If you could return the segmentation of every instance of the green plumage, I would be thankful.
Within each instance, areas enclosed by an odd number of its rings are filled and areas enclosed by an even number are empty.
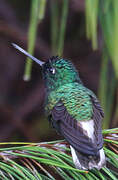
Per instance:
[[[46,61],[45,63],[37,59],[29,54],[19,46],[15,44],[12,45],[19,50],[39,64],[42,68],[43,76],[45,84],[46,89],[45,108],[48,117],[53,127],[67,140],[70,145],[72,156],[75,166],[79,169],[90,169],[95,168],[100,169],[105,166],[106,162],[103,147],[103,142],[101,126],[101,122],[104,114],[98,100],[97,99],[93,92],[86,88],[80,80],[78,72],[74,66],[71,62],[64,59],[60,59],[56,57],[54,57]]]
[[[45,107],[47,114],[49,115],[51,111],[57,103],[61,100],[66,108],[69,114],[74,118],[79,121],[84,120],[90,120],[92,117],[93,112],[92,103],[90,98],[90,94],[91,95],[95,97],[95,95],[83,85],[79,77],[79,75],[77,71],[71,62],[63,59],[55,59],[51,61],[51,65],[49,65],[53,67],[46,67],[49,68],[55,68],[55,74],[48,73],[46,74],[45,72],[44,76],[46,81],[46,87],[47,91]]]
[[[67,84],[61,86],[57,89],[54,90],[49,93],[46,102],[46,106],[45,108],[48,114],[50,113],[50,112],[59,101],[61,100],[66,108],[69,114],[74,118],[79,121],[84,120],[90,120],[92,117],[93,112],[92,103],[89,94],[91,93],[93,96],[93,93],[83,86],[83,85],[76,82],[71,83]]]

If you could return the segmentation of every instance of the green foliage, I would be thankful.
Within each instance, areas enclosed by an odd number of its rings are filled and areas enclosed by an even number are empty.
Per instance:
[[[45,12],[46,0],[32,0],[31,6],[30,19],[29,29],[28,36],[28,52],[33,55],[34,51],[35,44],[37,32],[37,30],[39,22],[41,22],[43,20]],[[27,57],[26,65],[25,67],[24,80],[26,80],[26,81],[30,80],[31,72],[32,65],[32,61],[31,59]]]
[[[54,0],[51,0],[51,35],[52,51],[54,55],[58,55],[61,56],[63,55],[64,44],[65,34],[67,18],[68,14],[68,10],[69,0],[63,0],[62,3],[61,11],[61,15],[60,17],[59,8],[59,2]]]
[[[97,49],[97,26],[98,10],[99,0],[93,0],[95,1],[91,0],[86,0],[86,28],[87,38],[92,40],[92,46],[94,50]]]
[[[110,57],[111,58],[114,69],[115,74],[118,79],[118,52],[117,48],[118,42],[118,34],[117,36],[118,28],[118,20],[117,22],[118,16],[118,10],[117,12],[118,6],[118,1],[116,0],[107,0],[109,1],[103,0],[95,0],[94,2],[91,0],[86,0],[86,27],[87,37],[92,40],[92,43],[93,49],[97,49],[97,34],[98,18],[99,18],[102,30],[104,41],[105,46],[107,49],[107,53]]]
[[[0,149],[0,179],[6,179],[4,180],[13,179],[17,180],[15,179],[22,180],[20,179],[29,180],[31,179],[36,180],[45,180],[43,179],[50,180],[48,179],[53,180],[57,179],[57,177],[60,179],[70,180],[72,179],[76,180],[80,179],[84,180],[88,179],[92,180],[103,180],[108,179],[113,180],[117,180],[118,176],[117,170],[118,166],[118,128],[115,129],[103,130],[104,141],[105,141],[104,145],[104,149],[107,159],[107,167],[102,168],[100,171],[95,169],[88,171],[80,170],[75,168],[72,159],[70,152],[69,144],[66,142],[62,140],[50,142],[40,143],[17,143],[13,142],[9,143],[0,143],[1,145],[5,144],[9,147],[1,148]],[[15,144],[22,144],[22,146],[12,146]],[[12,145],[11,147],[9,146]]]
[[[63,2],[62,17],[61,16],[60,30],[59,34],[58,43],[57,54],[60,56],[62,56],[64,47],[64,43],[65,33],[66,24],[68,12],[68,6],[69,0],[64,0]]]
[[[118,117],[118,100],[117,98],[116,106],[114,114],[113,113],[113,105],[115,93],[116,88],[118,92],[118,88],[116,85],[117,85],[118,77],[118,10],[118,1],[116,0],[95,0],[94,2],[91,0],[86,0],[86,32],[88,39],[92,39],[92,43],[93,49],[97,49],[97,42],[98,44],[97,35],[97,31],[98,21],[99,19],[101,30],[102,30],[103,40],[103,56],[101,70],[100,82],[99,93],[100,100],[104,109],[105,113],[105,117],[104,121],[103,128],[108,128],[110,123],[111,117],[113,114],[113,125],[114,127],[117,123]],[[111,62],[113,67],[113,71],[109,78],[109,63],[110,63],[109,59],[111,59]]]
[[[111,117],[113,117],[113,121],[112,126],[116,126],[118,119],[118,97],[116,101],[115,111],[113,113],[113,108],[115,95],[115,91],[118,91],[117,83],[118,79],[118,49],[117,51],[118,43],[118,34],[117,36],[118,28],[118,10],[117,12],[118,6],[118,0],[85,0],[85,8],[86,30],[87,38],[92,41],[92,46],[95,51],[98,47],[97,31],[98,29],[98,21],[101,28],[102,32],[103,51],[100,78],[100,82],[98,94],[103,108],[105,113],[105,118],[103,122],[103,128],[109,128]],[[68,12],[69,1],[67,0],[60,1],[56,0],[50,0],[50,4],[51,30],[51,36],[50,36],[53,55],[57,55],[61,56],[63,54],[65,34]],[[38,25],[41,20],[43,20],[45,12],[46,0],[32,0],[31,6],[30,19],[28,38],[28,52],[33,54],[37,31]],[[26,63],[24,79],[29,81],[31,73],[32,61],[28,59]],[[112,65],[113,71],[109,76],[109,66],[110,62]]]
[[[64,0],[62,6],[62,12],[61,19],[58,12],[59,10],[58,2],[52,0],[51,3],[51,34],[52,46],[52,50],[54,54],[58,54],[60,56],[63,54],[64,42],[65,31],[67,18],[68,10],[68,0]],[[32,0],[31,6],[30,19],[29,27],[28,40],[28,52],[33,55],[34,51],[35,44],[37,32],[38,24],[42,21],[44,17],[46,4],[46,0]],[[25,68],[24,79],[26,81],[30,80],[32,64],[32,59],[31,61],[28,57],[27,59]],[[60,23],[58,23],[59,21],[60,19]]]

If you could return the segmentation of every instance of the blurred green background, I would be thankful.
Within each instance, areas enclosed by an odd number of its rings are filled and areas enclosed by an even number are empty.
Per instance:
[[[105,117],[103,123],[103,128],[118,127],[118,44],[118,0],[57,0],[22,0],[18,1],[14,0],[0,0],[0,80],[0,141],[32,141],[36,142],[59,139],[61,137],[52,128],[49,124],[45,116],[44,107],[44,100],[45,92],[44,83],[42,79],[41,68],[35,63],[32,64],[31,60],[26,61],[26,57],[14,49],[10,44],[13,42],[19,45],[41,60],[45,61],[52,56],[58,55],[72,61],[75,65],[79,72],[80,76],[86,87],[94,91],[98,96],[105,113]],[[27,78],[27,81],[22,80]]]

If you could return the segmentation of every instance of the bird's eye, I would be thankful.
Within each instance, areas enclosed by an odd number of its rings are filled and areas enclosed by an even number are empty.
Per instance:
[[[50,68],[49,71],[53,74],[55,74],[55,68]]]

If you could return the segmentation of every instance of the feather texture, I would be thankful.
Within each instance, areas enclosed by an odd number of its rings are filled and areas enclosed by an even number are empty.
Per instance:
[[[60,134],[64,136],[67,141],[78,151],[84,154],[89,155],[98,155],[98,151],[102,146],[102,140],[101,138],[100,140],[100,136],[98,137],[98,128],[92,127],[90,127],[89,121],[91,121],[92,120],[86,121],[80,121],[80,122],[75,119],[70,115],[66,109],[66,108],[62,102],[59,102],[53,109],[51,113],[52,115],[52,123],[55,128],[58,126],[58,130]],[[89,138],[89,132],[90,128],[95,128],[94,129],[94,133],[93,136],[94,138],[94,142],[90,136]],[[89,128],[86,128],[85,123],[89,125],[88,126]],[[97,138],[95,138],[94,134],[96,134],[96,136]],[[100,144],[100,147],[98,147],[98,144]],[[93,125],[95,126],[95,122]],[[96,133],[95,131],[96,128]],[[55,125],[56,123],[56,127]],[[101,137],[102,138],[102,135]]]
[[[103,142],[101,126],[101,122],[103,117],[104,117],[104,114],[100,106],[99,102],[94,94],[90,93],[88,90],[88,94],[92,103],[92,107],[93,111],[92,112],[91,119],[87,121],[86,120],[80,121],[77,120],[69,114],[64,104],[61,100],[54,106],[51,112],[51,120],[53,127],[57,129],[57,130],[71,145],[73,160],[74,161],[77,168],[82,169],[89,169],[96,168],[100,169],[104,164],[105,166],[105,157],[103,149],[102,151]],[[79,114],[79,110],[78,108],[78,112]]]
[[[105,157],[104,152],[102,149],[103,143],[101,129],[99,125],[100,125],[103,115],[97,108],[97,104],[95,107],[94,103],[94,99],[92,100],[93,104],[93,110],[94,108],[93,115],[93,119],[88,121],[81,121],[79,122],[76,120],[69,114],[64,105],[61,101],[54,107],[51,113],[52,117],[52,121],[53,127],[57,129],[60,134],[64,136],[67,141],[71,144],[71,148],[73,159],[75,163],[77,168],[82,169],[89,169],[96,168],[100,169],[105,163]],[[93,157],[93,158],[90,157],[94,156]],[[102,156],[101,154],[102,151]]]
[[[88,169],[97,168],[99,169],[105,165],[105,157],[104,152],[102,148],[103,146],[103,142],[101,126],[101,122],[104,115],[101,107],[99,102],[93,92],[88,89],[83,85],[75,68],[71,63],[66,60],[56,58],[58,59],[54,59],[47,61],[44,65],[44,77],[46,84],[46,91],[47,89],[46,98],[45,109],[52,125],[69,143],[71,148],[73,159],[76,167],[80,169]]]

